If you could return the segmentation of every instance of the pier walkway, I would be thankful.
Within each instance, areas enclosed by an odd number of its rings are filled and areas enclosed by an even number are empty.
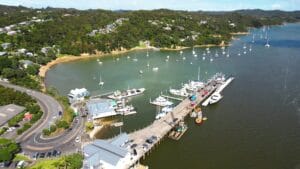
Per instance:
[[[199,104],[212,94],[217,88],[221,86],[223,82],[215,81],[217,80],[213,80],[205,84],[204,88],[200,90],[196,93],[197,98],[194,105],[191,105],[192,102],[187,97],[183,100],[174,108],[172,112],[169,113],[165,116],[158,120],[156,120],[148,126],[142,129],[136,131],[129,134],[129,138],[133,140],[133,143],[137,144],[136,150],[137,154],[131,161],[128,161],[126,168],[133,166],[138,163],[138,161],[142,158],[157,144],[169,133],[176,124],[182,120]],[[149,146],[145,149],[142,145],[145,143],[146,139],[150,138],[152,136],[156,136],[158,139],[152,144],[146,144]]]

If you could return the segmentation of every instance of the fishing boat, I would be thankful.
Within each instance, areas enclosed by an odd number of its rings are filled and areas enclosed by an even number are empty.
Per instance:
[[[134,58],[133,61],[136,62],[139,60],[136,58]]]
[[[104,62],[98,61],[98,64],[102,65],[103,63]]]
[[[167,106],[168,107],[163,107],[161,111],[157,113],[156,117],[155,118],[155,119],[159,119],[163,117],[173,110],[173,107]]]
[[[170,106],[174,103],[170,101],[169,101],[165,98],[161,96],[158,97],[153,101],[150,100],[150,103],[155,105],[165,107],[166,106]]]
[[[134,89],[129,89],[125,91],[122,92],[118,90],[116,91],[112,94],[106,97],[113,99],[118,100],[119,100],[129,97],[130,97],[142,94],[146,89],[145,88],[141,88],[137,89],[133,88]]]

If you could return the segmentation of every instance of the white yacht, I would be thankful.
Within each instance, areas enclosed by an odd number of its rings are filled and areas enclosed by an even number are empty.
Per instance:
[[[141,74],[143,74],[143,71],[141,70],[138,72]]]
[[[189,94],[186,89],[187,88],[182,88],[178,90],[176,89],[169,89],[169,92],[173,95],[185,97],[187,97]]]
[[[157,67],[153,67],[152,70],[156,72],[160,69]]]
[[[173,110],[173,107],[170,107],[168,106],[161,109],[163,110],[158,113],[157,114],[155,118],[155,119],[159,119],[165,116],[165,115]]]
[[[209,104],[213,104],[216,103],[220,100],[221,100],[223,96],[219,93],[213,93],[210,98],[209,103]]]
[[[161,96],[160,96],[153,101],[150,100],[150,103],[155,105],[165,107],[165,106],[169,106],[173,104],[173,102],[169,101],[165,98]]]
[[[115,91],[112,95],[106,96],[109,98],[117,100],[120,100],[124,98],[135,96],[141,94],[146,90],[145,88],[141,88],[137,89],[133,88],[135,89],[129,89],[123,92],[119,91],[120,90]]]

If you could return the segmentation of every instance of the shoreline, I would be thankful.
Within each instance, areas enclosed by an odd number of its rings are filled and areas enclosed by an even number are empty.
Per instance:
[[[39,74],[38,75],[43,78],[45,78],[47,73],[50,69],[58,64],[63,63],[82,60],[88,59],[99,58],[106,56],[112,55],[113,56],[128,53],[133,51],[144,50],[152,50],[171,51],[176,51],[188,49],[193,47],[178,46],[175,48],[158,48],[151,46],[147,46],[149,47],[135,47],[130,49],[126,49],[116,50],[109,53],[98,52],[95,54],[90,54],[84,53],[79,56],[69,55],[64,55],[53,60],[45,65],[41,66],[39,70]],[[213,44],[199,45],[195,45],[195,47],[203,48],[206,47],[216,47],[231,46],[228,44],[227,46],[223,41],[221,44],[217,45]],[[41,85],[46,87],[45,83],[43,81]]]

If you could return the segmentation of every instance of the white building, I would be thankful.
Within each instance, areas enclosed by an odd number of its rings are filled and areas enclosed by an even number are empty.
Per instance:
[[[72,90],[71,90],[69,94],[68,93],[68,98],[70,103],[73,103],[77,101],[81,101],[84,100],[85,97],[89,96],[90,93],[86,90],[88,89],[83,88],[79,89],[77,88]]]
[[[124,145],[129,139],[127,134],[125,133],[124,133],[112,139],[108,140],[102,140],[98,139],[93,142],[92,143],[85,146],[84,146],[83,150],[84,154],[83,169],[126,169],[126,164],[130,163],[128,161],[132,160],[132,156],[131,156],[129,151],[124,147]]]

